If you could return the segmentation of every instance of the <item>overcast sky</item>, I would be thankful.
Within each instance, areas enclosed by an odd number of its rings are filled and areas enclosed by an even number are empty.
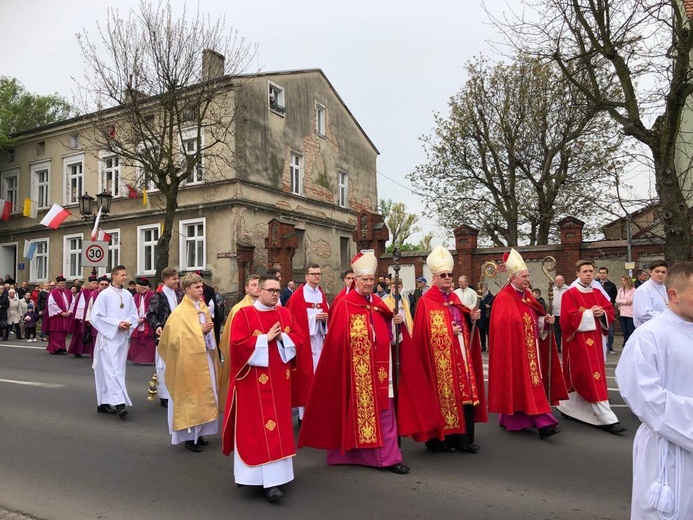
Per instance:
[[[200,11],[215,18],[222,15],[245,39],[258,45],[256,68],[262,71],[314,68],[322,69],[381,153],[378,159],[378,197],[404,202],[410,212],[422,213],[423,205],[413,193],[405,176],[425,159],[418,137],[432,130],[434,111],[446,112],[447,100],[465,84],[463,65],[476,54],[493,54],[489,41],[499,40],[479,1],[442,0],[389,2],[356,0],[347,3],[303,0],[281,1],[271,0],[244,2],[224,0],[199,0]],[[107,6],[116,6],[124,17],[129,8],[138,5],[137,0],[0,0],[3,14],[0,18],[0,46],[3,50],[0,74],[18,79],[29,91],[41,94],[58,93],[71,99],[74,78],[82,79],[83,65],[75,34],[85,29],[95,35],[97,20],[105,22]],[[487,8],[496,14],[502,13],[505,0],[486,0]],[[440,230],[433,220],[422,218],[420,225],[424,232]],[[171,0],[177,10],[183,5],[183,0]],[[194,10],[197,4],[188,1],[188,8]]]

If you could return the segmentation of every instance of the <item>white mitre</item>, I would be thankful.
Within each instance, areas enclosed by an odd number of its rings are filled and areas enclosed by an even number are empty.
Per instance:
[[[511,249],[511,251],[503,256],[503,261],[506,267],[506,269],[509,275],[513,275],[518,273],[523,270],[528,270],[528,269],[522,257],[515,249]]]
[[[426,259],[426,263],[433,275],[443,272],[452,272],[454,267],[454,260],[449,250],[441,245],[435,247]]]
[[[375,275],[377,268],[378,261],[374,254],[374,250],[363,250],[353,257],[351,261],[351,265],[355,276],[362,276]]]

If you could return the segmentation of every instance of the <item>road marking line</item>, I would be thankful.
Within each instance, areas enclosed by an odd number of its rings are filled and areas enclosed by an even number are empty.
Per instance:
[[[32,346],[4,344],[3,343],[0,347],[11,348],[32,349],[39,349],[44,350],[47,348],[44,346]]]
[[[47,388],[61,388],[67,385],[36,382],[28,381],[24,381],[5,379],[0,378],[0,382],[15,384],[23,385],[40,387]]]

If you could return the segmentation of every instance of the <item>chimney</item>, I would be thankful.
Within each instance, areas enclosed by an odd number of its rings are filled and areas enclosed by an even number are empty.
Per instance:
[[[203,50],[202,63],[202,80],[207,81],[219,78],[224,76],[225,57],[222,54],[210,49]]]

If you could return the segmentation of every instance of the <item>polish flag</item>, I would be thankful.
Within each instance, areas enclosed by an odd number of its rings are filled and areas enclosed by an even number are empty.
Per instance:
[[[55,202],[52,207],[41,221],[40,224],[48,227],[52,229],[58,229],[59,227],[66,218],[72,214],[67,210]]]
[[[3,220],[9,220],[11,214],[12,208],[12,203],[9,201],[5,201],[7,200],[0,199],[0,219]]]
[[[110,235],[101,229],[98,229],[96,235],[92,235],[92,241],[101,241],[110,242],[111,240],[111,235]]]

